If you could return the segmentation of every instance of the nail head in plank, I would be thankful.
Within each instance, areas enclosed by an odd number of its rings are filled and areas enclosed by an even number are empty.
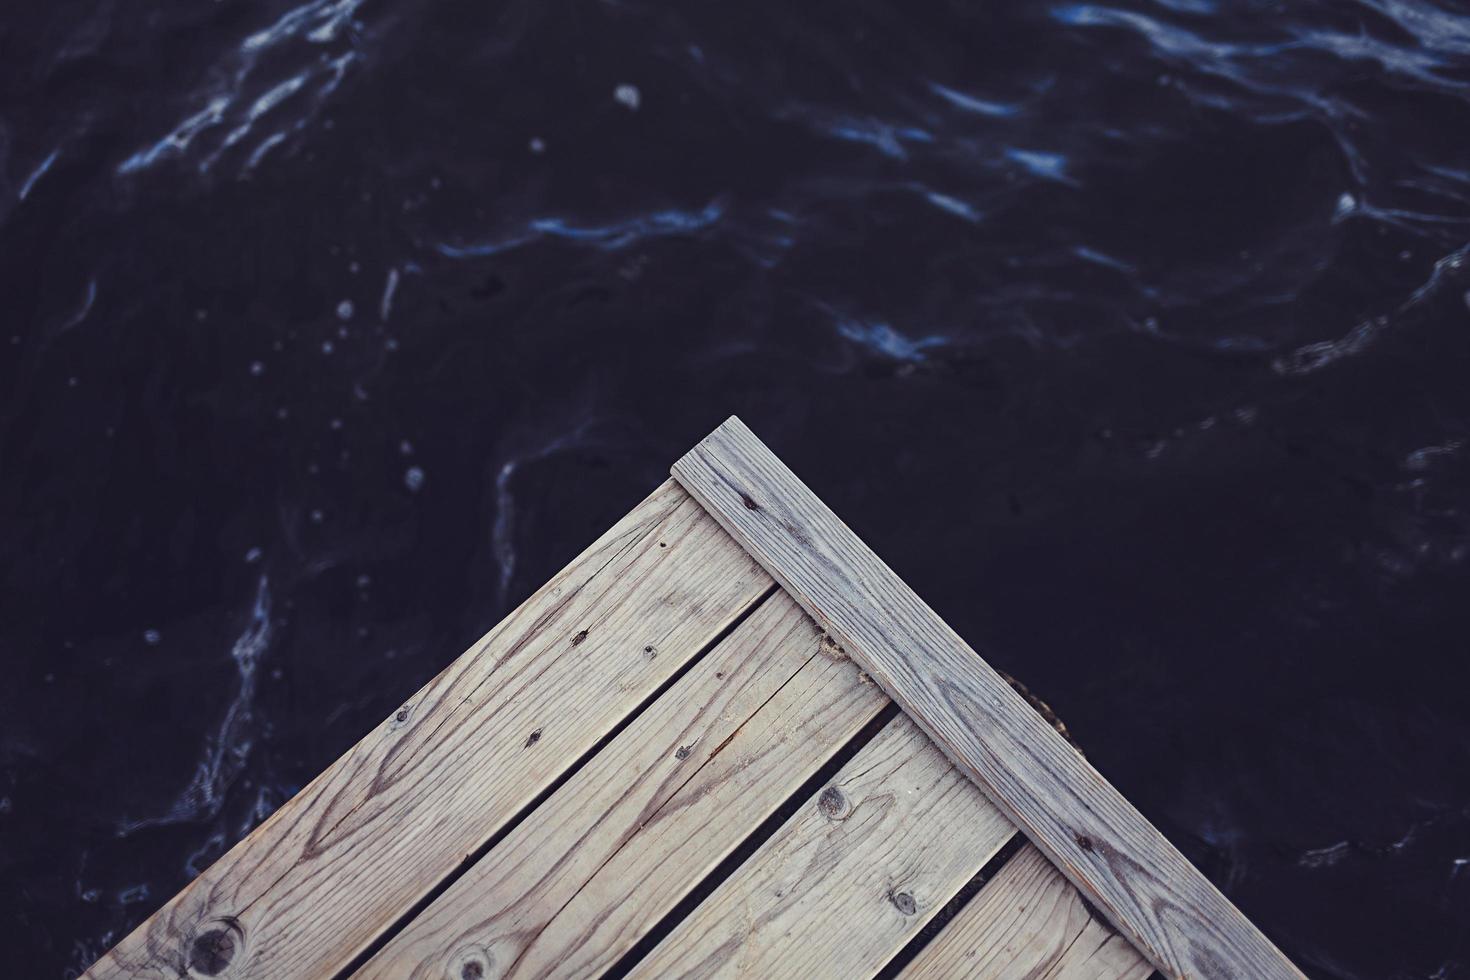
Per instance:
[[[875,975],[1015,833],[1015,829],[905,715],[898,715],[843,767],[828,787],[815,794],[629,974],[633,978],[746,976],[751,977],[862,977]]]
[[[771,580],[686,493],[670,480],[253,832],[96,963],[85,975],[93,980],[159,980],[200,975],[227,980],[331,975],[345,966],[545,789],[771,588]],[[646,644],[660,649],[657,659],[643,655]]]
[[[1030,844],[1013,856],[904,969],[900,980],[1111,980],[1147,980],[1154,970],[1136,949],[1090,912],[1077,890]]]
[[[1060,870],[1165,974],[1176,977],[1301,978],[1301,974],[1284,955],[1114,788],[1054,732],[1029,705],[736,418],[732,417],[675,464],[673,475],[754,556],[1025,833]]]

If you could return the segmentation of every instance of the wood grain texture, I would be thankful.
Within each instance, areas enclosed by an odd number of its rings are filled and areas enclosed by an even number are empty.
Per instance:
[[[195,977],[258,978],[325,977],[340,969],[506,823],[771,587],[771,580],[681,489],[669,482],[656,491],[551,581],[88,971],[94,979]]]
[[[617,960],[835,752],[889,703],[881,691],[830,646],[794,601],[779,591],[576,773],[357,973],[356,980],[595,976]]]
[[[874,975],[951,898],[1016,831],[905,715],[899,715],[845,765],[829,786],[820,791],[667,936],[629,975],[633,977],[862,977]]]
[[[1173,845],[1062,739],[974,651],[737,419],[731,418],[672,468],[675,476],[798,601],[1075,884],[1165,974],[1176,977],[1298,978],[1302,974]]]
[[[1034,846],[1028,845],[1010,859],[908,965],[900,975],[903,980],[1119,980],[1146,980],[1154,972],[1151,964],[1123,938],[1091,914],[1078,892]]]

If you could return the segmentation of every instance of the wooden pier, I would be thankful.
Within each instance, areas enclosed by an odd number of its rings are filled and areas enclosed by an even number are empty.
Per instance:
[[[732,418],[677,463],[667,481],[526,602],[91,968],[86,978],[353,978],[435,980],[615,976],[1147,978],[1156,970],[1170,977],[1288,978],[1302,975],[1250,922],[739,422]]]

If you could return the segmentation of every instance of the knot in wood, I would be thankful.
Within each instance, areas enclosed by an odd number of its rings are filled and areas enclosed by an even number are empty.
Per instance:
[[[852,811],[852,804],[837,786],[828,786],[820,795],[818,799],[818,809],[828,820],[839,821],[844,820]]]
[[[894,892],[890,891],[888,897],[890,901],[903,915],[908,916],[914,915],[917,910],[917,903],[911,894],[906,892]]]
[[[446,976],[446,980],[483,980],[490,976],[494,962],[493,958],[483,947],[473,946],[460,950],[455,954],[449,971]]]
[[[195,937],[189,949],[188,966],[194,972],[203,976],[214,977],[225,971],[240,950],[242,943],[238,925],[227,923],[216,923]]]

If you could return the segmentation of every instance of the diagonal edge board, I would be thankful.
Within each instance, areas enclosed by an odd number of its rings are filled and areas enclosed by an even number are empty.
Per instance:
[[[758,561],[933,740],[1160,971],[1172,977],[1302,978],[1300,971],[1142,815],[1056,732],[737,418],[733,416],[672,466],[673,477]]]

